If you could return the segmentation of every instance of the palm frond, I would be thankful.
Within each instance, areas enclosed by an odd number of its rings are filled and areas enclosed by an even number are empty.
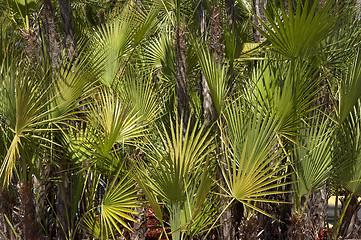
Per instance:
[[[209,87],[214,104],[218,114],[220,114],[224,106],[224,99],[227,91],[226,86],[226,65],[217,64],[213,58],[212,58],[210,53],[208,49],[206,49],[199,44],[198,43],[197,54],[199,63],[202,71]]]
[[[157,134],[161,140],[158,146],[150,142],[149,157],[151,157],[150,166],[141,165],[142,178],[138,178],[142,182],[142,189],[145,188],[146,194],[151,195],[152,203],[158,205],[154,202],[157,198],[166,206],[170,213],[170,223],[173,237],[178,238],[182,233],[187,231],[198,214],[202,213],[201,208],[212,185],[212,170],[210,169],[209,156],[212,150],[211,139],[208,138],[209,131],[200,126],[198,122],[193,125],[189,122],[187,126],[187,130],[183,136],[182,131],[183,127],[179,125],[177,121],[175,125],[171,120],[170,125],[170,129],[163,123]],[[158,211],[160,210],[159,205],[153,208]]]
[[[302,1],[297,1],[297,5],[293,11],[293,5],[290,0],[288,12],[284,7],[283,3],[281,3],[281,13],[271,7],[272,10],[265,10],[267,21],[271,26],[259,19],[267,31],[268,32],[263,31],[256,26],[255,26],[272,44],[271,48],[275,51],[290,59],[295,58],[304,59],[320,53],[320,43],[328,37],[335,30],[342,20],[343,15],[347,11],[343,11],[344,5],[332,0],[321,3],[317,1],[306,0],[303,7]]]
[[[109,90],[102,90],[100,89],[97,95],[93,96],[93,102],[90,107],[91,111],[89,118],[90,123],[94,130],[98,133],[94,143],[100,154],[107,156],[116,143],[123,145],[126,144],[134,144],[135,139],[144,135],[145,131],[144,125],[142,123],[142,116],[138,116],[137,112],[131,106],[130,102],[125,101],[117,94]]]
[[[300,135],[296,140],[299,144],[293,152],[293,160],[296,178],[295,189],[299,197],[303,196],[308,193],[315,190],[331,177],[332,167],[331,148],[332,150],[332,136],[333,130],[330,126],[330,122],[326,119],[321,117],[316,118],[316,126],[307,126],[300,130]]]
[[[335,134],[335,138],[333,152],[333,165],[335,176],[335,178],[339,184],[344,186],[348,190],[356,194],[361,194],[361,147],[360,143],[361,129],[361,103],[360,98],[348,116]]]
[[[277,151],[277,144],[276,135],[279,130],[280,125],[279,121],[266,113],[253,112],[243,101],[239,100],[230,103],[224,112],[225,122],[229,133],[227,138],[223,133],[223,147],[226,154],[225,164],[222,167],[222,172],[226,182],[225,189],[229,196],[240,201],[262,201],[262,196],[279,193],[276,189],[281,186],[286,185],[279,181],[287,176],[280,173],[287,167],[281,164],[283,157],[281,153]]]

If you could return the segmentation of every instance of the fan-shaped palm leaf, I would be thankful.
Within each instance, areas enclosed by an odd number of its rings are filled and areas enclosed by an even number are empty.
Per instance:
[[[283,3],[281,3],[281,15],[276,9],[270,8],[274,11],[269,10],[265,10],[269,26],[260,19],[259,19],[268,32],[265,32],[258,28],[258,29],[272,44],[271,48],[275,51],[290,59],[296,58],[305,59],[320,53],[320,43],[328,37],[335,30],[342,20],[342,17],[345,12],[343,8],[345,6],[336,1],[330,0],[323,2],[306,0],[303,7],[302,1],[297,1],[297,5],[294,13],[293,5],[290,1],[287,13],[284,7]]]
[[[354,107],[336,133],[335,140],[335,144],[333,154],[333,163],[334,169],[336,176],[337,181],[350,191],[358,195],[361,195],[361,140],[361,103],[359,99]]]
[[[228,136],[223,135],[223,147],[226,153],[226,159],[225,163],[222,167],[222,172],[226,182],[225,189],[229,196],[241,202],[250,207],[255,208],[248,202],[267,201],[273,201],[266,199],[262,199],[263,196],[280,193],[275,189],[286,184],[278,181],[286,176],[281,174],[286,165],[280,165],[283,158],[282,154],[277,150],[277,144],[276,135],[279,130],[280,125],[277,119],[265,113],[255,112],[246,104],[240,100],[230,103],[224,112],[224,117],[226,121]]]
[[[137,193],[138,189],[134,187],[135,182],[127,175],[119,178],[119,175],[116,176],[109,186],[97,210],[95,209],[89,212],[85,218],[84,223],[89,232],[95,237],[99,237],[101,239],[108,239],[109,236],[116,240],[116,232],[123,236],[123,232],[122,227],[132,231],[126,222],[129,221],[137,222],[130,214],[140,214],[133,209],[140,206]],[[99,215],[97,216],[93,213],[99,211]]]
[[[134,143],[135,138],[139,137],[144,135],[145,129],[142,123],[142,116],[139,116],[135,110],[131,107],[131,103],[125,101],[117,94],[109,90],[100,90],[98,94],[93,97],[93,103],[90,107],[91,111],[89,117],[90,123],[93,128],[97,132],[96,136],[95,145],[94,145],[103,156],[107,156],[108,154],[116,143],[123,144],[129,144]]]
[[[293,160],[295,172],[297,179],[295,183],[296,188],[295,189],[299,197],[300,197],[317,189],[322,184],[331,177],[332,165],[331,151],[332,137],[333,130],[330,126],[330,121],[324,118],[318,117],[315,121],[320,123],[313,127],[308,126],[301,130],[300,131],[300,136],[295,140],[300,144],[293,152]]]
[[[48,124],[52,121],[57,120],[49,118],[50,114],[55,109],[51,107],[51,101],[49,95],[51,88],[46,86],[47,78],[38,79],[34,72],[19,71],[18,67],[25,67],[21,65],[12,64],[6,71],[1,72],[0,78],[1,90],[0,94],[2,105],[0,115],[0,119],[2,119],[6,129],[11,130],[11,134],[7,137],[11,143],[8,149],[1,166],[0,173],[1,177],[4,177],[3,186],[7,185],[11,178],[13,169],[16,161],[19,157],[19,152],[22,147],[23,142],[32,139],[35,147],[39,141],[47,141],[41,134],[49,131]]]
[[[162,139],[159,145],[151,144],[149,155],[151,158],[150,166],[142,165],[139,179],[140,185],[145,191],[146,196],[150,196],[151,203],[155,205],[154,208],[159,215],[159,205],[154,201],[158,198],[166,206],[170,213],[170,222],[173,238],[179,239],[182,232],[186,232],[191,225],[196,216],[201,212],[201,208],[212,185],[212,170],[207,159],[212,150],[211,139],[208,138],[209,130],[207,131],[197,123],[192,128],[189,122],[186,131],[183,137],[182,131],[183,127],[176,124],[174,125],[171,120],[170,130],[163,124],[157,135]]]

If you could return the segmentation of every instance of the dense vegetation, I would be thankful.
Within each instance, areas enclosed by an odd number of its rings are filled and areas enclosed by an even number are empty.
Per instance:
[[[67,0],[0,0],[0,239],[151,239],[155,231],[161,239],[316,239],[361,238],[361,230],[357,212],[360,207],[361,183],[361,71],[359,7],[355,1],[339,0],[242,1],[236,0],[131,0],[127,1]],[[341,212],[336,209],[332,230],[327,221],[327,202],[331,195],[340,196]]]

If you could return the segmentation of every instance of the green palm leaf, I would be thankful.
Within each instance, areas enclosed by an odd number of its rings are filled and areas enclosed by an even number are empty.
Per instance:
[[[314,120],[321,123],[313,127],[306,127],[300,131],[300,136],[295,140],[300,144],[293,152],[293,160],[295,172],[297,179],[295,183],[296,188],[295,189],[299,197],[303,196],[315,190],[331,177],[332,167],[331,148],[332,150],[332,136],[333,130],[330,126],[330,121],[324,118],[319,117]]]
[[[99,90],[99,93],[93,97],[93,102],[90,107],[91,111],[89,117],[90,124],[97,133],[94,145],[100,154],[106,157],[116,143],[121,144],[130,144],[134,143],[135,139],[144,135],[145,131],[144,125],[142,123],[142,117],[137,114],[131,106],[129,102],[125,102],[119,95],[109,90]]]
[[[157,198],[166,206],[170,213],[170,224],[172,232],[172,237],[178,240],[182,233],[187,232],[193,221],[201,211],[202,206],[212,185],[212,172],[210,163],[207,159],[213,148],[211,144],[211,139],[208,138],[209,130],[205,130],[204,127],[200,127],[198,122],[193,125],[188,123],[186,132],[182,135],[183,124],[174,124],[171,120],[169,128],[163,123],[157,134],[161,140],[158,145],[150,141],[149,156],[151,158],[150,165],[141,164],[140,173],[142,177],[138,177],[138,180],[142,182],[140,185],[145,192],[146,195],[150,196],[151,202],[158,215],[160,210],[158,203],[155,202]]]
[[[32,72],[18,71],[17,67],[24,67],[20,64],[19,66],[13,65],[8,68],[6,72],[2,72],[0,76],[0,83],[2,86],[0,95],[2,104],[0,111],[0,117],[6,125],[5,128],[9,130],[7,138],[10,142],[9,147],[2,163],[0,171],[0,175],[3,180],[2,185],[6,186],[11,179],[12,173],[16,162],[19,157],[20,151],[24,147],[25,141],[32,139],[34,142],[34,147],[40,147],[39,141],[49,141],[42,137],[42,134],[50,130],[48,126],[49,123],[58,121],[61,119],[53,119],[49,117],[54,110],[51,106],[52,101],[50,97],[51,87],[47,88],[47,78],[38,79]]]
[[[361,95],[359,89],[361,89],[361,63],[360,48],[358,48],[354,58],[349,67],[340,83],[339,90],[340,88],[339,99],[339,110],[338,108],[339,116],[339,122],[342,123],[348,117],[350,112],[352,112],[354,107],[357,106],[358,100]]]
[[[361,140],[361,103],[359,99],[354,107],[336,133],[335,138],[335,144],[333,154],[333,165],[336,179],[339,184],[343,185],[346,189],[360,196],[361,192]]]
[[[131,231],[132,231],[126,222],[128,221],[137,222],[132,216],[132,214],[140,214],[133,208],[139,207],[141,203],[138,199],[138,189],[134,187],[136,183],[127,175],[119,178],[117,174],[114,179],[108,187],[106,192],[98,208],[99,212],[99,218],[95,215],[96,210],[91,210],[84,219],[84,225],[93,236],[102,239],[108,239],[109,236],[116,240],[117,234],[123,235],[123,227]]]
[[[224,116],[229,134],[228,139],[224,134],[223,147],[226,152],[226,162],[222,168],[222,172],[226,182],[224,187],[226,191],[231,197],[248,205],[247,201],[270,201],[260,198],[264,196],[279,193],[276,188],[286,184],[279,181],[286,176],[281,174],[287,165],[280,165],[283,158],[282,154],[275,150],[277,147],[276,135],[279,130],[279,122],[268,114],[253,112],[249,106],[240,100],[230,103],[224,112]]]
[[[197,53],[199,63],[210,90],[212,98],[216,108],[218,114],[220,114],[224,106],[224,100],[226,93],[226,65],[217,64],[212,57],[208,49],[206,49],[198,44]]]
[[[305,59],[311,56],[315,56],[320,53],[320,43],[330,35],[335,30],[342,20],[343,15],[345,12],[342,5],[332,0],[321,3],[317,1],[306,0],[303,7],[302,1],[297,1],[295,13],[293,9],[293,4],[289,0],[289,8],[287,13],[282,2],[281,4],[281,14],[271,5],[271,10],[265,10],[269,26],[259,18],[262,24],[268,32],[263,31],[256,26],[255,26],[272,44],[271,48],[275,51],[290,59],[297,58]]]

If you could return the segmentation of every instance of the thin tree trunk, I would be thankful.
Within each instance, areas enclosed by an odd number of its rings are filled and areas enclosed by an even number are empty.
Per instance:
[[[311,193],[309,199],[306,214],[310,217],[311,223],[310,229],[314,230],[313,231],[313,235],[314,233],[317,238],[317,233],[325,228],[325,223],[327,219],[328,198],[328,194],[326,186],[324,186],[324,188],[315,191]]]
[[[211,26],[210,27],[210,34],[211,38],[210,41],[210,45],[213,55],[214,53],[214,58],[217,64],[222,64],[223,59],[224,45],[222,41],[223,30],[222,25],[222,17],[219,4],[216,4],[213,9],[210,18],[211,16],[210,22]]]
[[[211,95],[210,90],[203,72],[201,72],[202,95],[203,99],[202,103],[203,107],[203,113],[205,120],[206,125],[213,121],[217,118],[217,114],[216,111]],[[203,42],[205,41],[206,29],[205,13],[204,9],[203,0],[200,0],[198,10],[200,23],[202,40]]]
[[[134,209],[142,214],[134,214],[133,217],[138,223],[134,223],[133,229],[133,233],[131,233],[130,238],[130,240],[145,240],[147,233],[147,222],[148,218],[146,212],[147,214],[147,208],[145,207],[138,207]],[[144,201],[144,196],[143,199]]]
[[[222,16],[220,6],[217,1],[211,13],[210,20],[210,49],[214,57],[214,60],[218,66],[223,64],[224,43],[223,45],[223,27]],[[234,215],[232,209],[233,209],[233,205],[224,210],[224,208],[229,204],[228,200],[224,198],[222,205],[223,205],[222,211],[225,210],[220,219],[220,223],[222,224],[220,228],[220,239],[225,240],[234,240],[236,231]],[[203,80],[202,78],[203,90],[203,103],[206,120],[206,122],[210,122],[218,119],[218,114],[216,110],[210,94],[209,88],[205,80],[203,85]],[[226,184],[221,171],[220,166],[217,166],[217,179],[219,179],[221,185],[225,186]],[[224,157],[219,146],[221,141],[217,137],[217,153],[221,159],[222,162],[225,162]],[[225,194],[222,189],[220,189],[221,193]]]
[[[25,42],[25,50],[28,58],[33,62],[36,56],[36,51],[34,37],[34,30],[31,28],[27,29],[23,29],[21,33],[21,35]]]
[[[253,11],[256,16],[258,16],[264,23],[266,20],[266,16],[262,8],[266,9],[267,1],[268,0],[253,0]],[[256,29],[253,30],[253,35],[254,41],[258,43],[262,41],[262,34]],[[253,24],[263,30],[265,30],[260,21],[254,15],[253,20]]]
[[[183,124],[183,132],[185,132],[187,127],[187,122],[188,124],[190,114],[189,103],[188,90],[186,73],[187,73],[186,57],[185,52],[186,54],[186,45],[184,37],[185,33],[184,29],[177,25],[175,33],[175,50],[176,54],[175,58],[176,64],[176,89],[178,109],[177,108],[178,113],[178,117]]]
[[[360,208],[360,204],[357,198],[353,195],[351,200],[349,204],[344,217],[340,228],[339,237],[343,237],[346,239],[359,239],[361,236],[361,223],[357,215],[358,212]],[[343,201],[343,205],[345,204]]]
[[[60,167],[60,180],[57,185],[56,189],[56,193],[55,210],[57,216],[56,227],[56,239],[61,240],[65,240],[68,232],[68,221],[67,214],[69,209],[67,205],[70,202],[66,200],[70,197],[70,192],[69,179],[66,177],[67,173],[64,167],[66,167],[61,160]],[[57,29],[57,25],[56,24],[57,20],[54,11],[51,0],[42,0],[44,5],[42,16],[44,23],[45,31],[49,47],[49,54],[51,59],[53,76],[54,77],[57,70],[57,65],[59,64],[60,56],[61,44],[60,35]]]
[[[59,56],[61,48],[60,36],[57,30],[56,22],[56,18],[54,12],[51,0],[43,0],[44,7],[43,8],[43,18],[45,29],[46,34],[49,46],[49,54],[51,58],[52,64],[53,75],[55,73],[59,58]]]
[[[76,42],[75,38],[74,27],[72,11],[70,3],[70,0],[58,0],[60,9],[64,38],[64,45],[66,50],[67,48],[68,52],[68,59],[71,59],[74,54],[76,54]]]
[[[221,11],[220,7],[217,2],[211,13],[210,20],[210,47],[212,54],[213,52],[214,60],[218,66],[223,64],[224,43],[223,45],[223,27]],[[221,234],[220,238],[223,240],[233,240],[235,237],[235,228],[234,219],[232,211],[232,207],[227,208],[224,212],[220,219],[221,226],[220,230]],[[203,96],[204,98],[203,103],[206,119],[208,122],[216,120],[218,118],[218,114],[215,109],[214,104],[210,96],[210,100],[206,98],[208,93],[210,95],[209,89],[207,83],[205,83],[203,91],[204,92]],[[218,165],[217,172],[217,177],[219,180],[221,185],[225,186],[225,181],[223,178],[220,167]],[[224,198],[222,204],[224,207],[228,205],[228,200]],[[219,152],[219,157],[223,160],[223,156],[219,147],[218,147],[217,152]],[[217,139],[217,146],[220,146],[220,139]]]

